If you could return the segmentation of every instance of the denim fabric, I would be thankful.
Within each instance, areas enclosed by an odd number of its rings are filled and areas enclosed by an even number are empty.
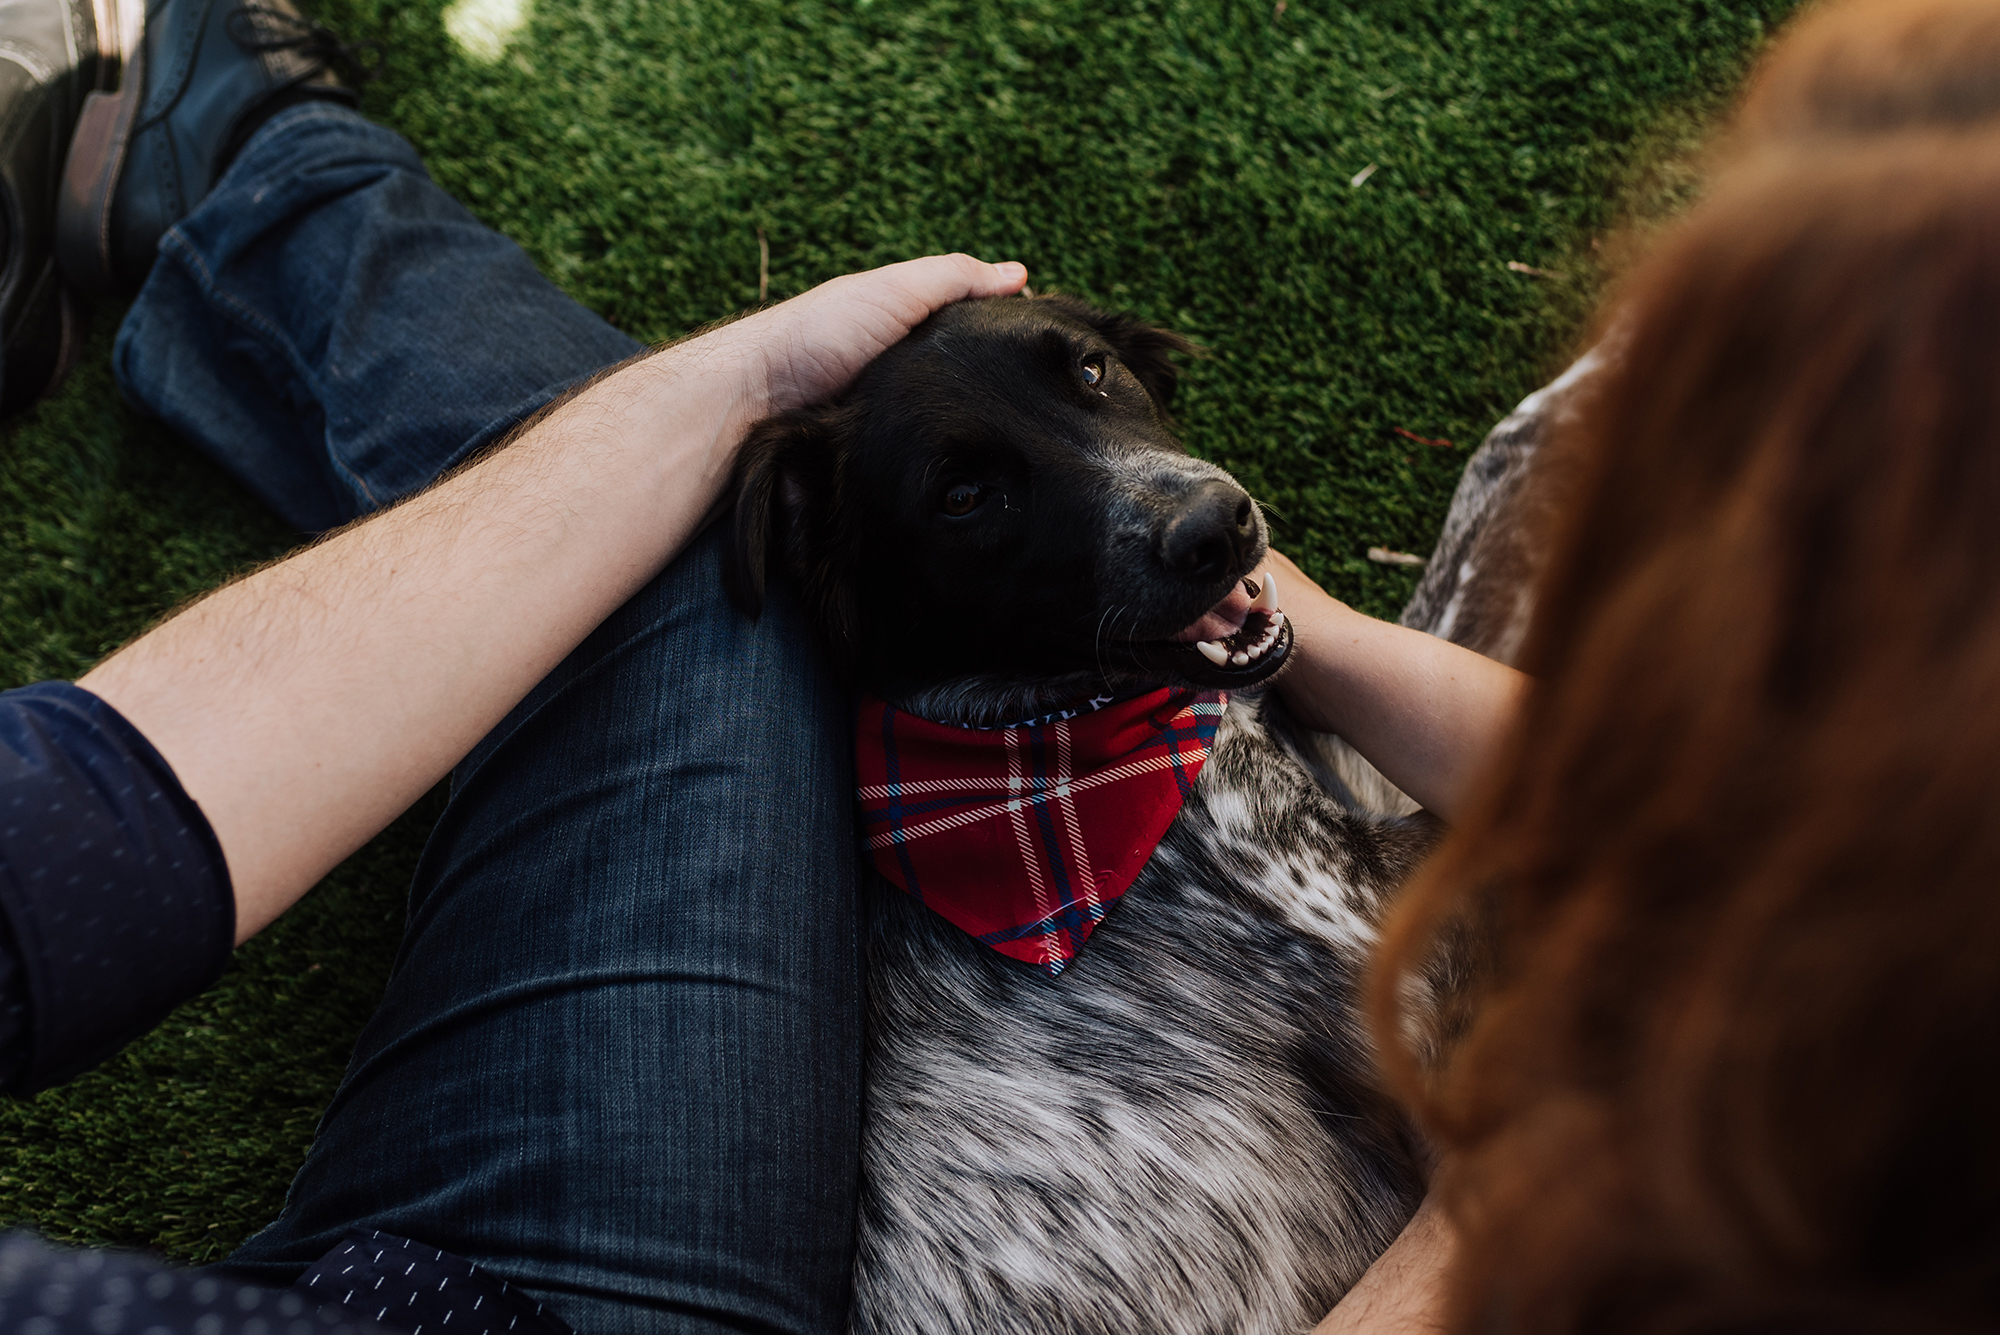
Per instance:
[[[357,1224],[412,1238],[488,1266],[585,1332],[837,1329],[845,1322],[858,1168],[860,970],[846,709],[826,678],[795,604],[779,590],[757,623],[739,617],[719,594],[720,530],[712,530],[588,639],[462,763],[413,885],[409,924],[382,1006],[368,1026],[280,1218],[231,1258],[232,1273],[286,1286]],[[117,344],[122,390],[220,459],[303,528],[318,527],[406,493],[634,345],[548,285],[515,246],[481,228],[430,183],[406,143],[336,106],[307,106],[280,114],[256,135],[210,199],[171,233]]]
[[[161,240],[160,255],[115,342],[114,367],[126,398],[195,442],[301,531],[317,533],[425,486],[442,471],[505,433],[569,384],[639,352],[642,346],[561,294],[514,243],[485,227],[431,182],[414,150],[401,138],[337,104],[318,102],[281,112],[254,136],[205,202]]]

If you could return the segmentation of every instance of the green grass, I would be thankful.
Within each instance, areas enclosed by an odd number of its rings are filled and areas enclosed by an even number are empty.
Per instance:
[[[325,0],[321,17],[390,53],[365,107],[420,146],[440,182],[528,250],[565,288],[638,337],[664,339],[757,300],[760,228],[770,242],[769,295],[779,299],[837,272],[941,248],[1026,260],[1037,283],[1135,311],[1194,337],[1213,354],[1191,368],[1178,411],[1193,449],[1230,467],[1270,508],[1280,543],[1343,598],[1393,615],[1415,575],[1365,561],[1368,546],[1427,551],[1468,447],[1569,353],[1602,277],[1593,246],[1635,197],[1654,209],[1686,195],[1683,153],[1791,0],[1154,0],[1085,5],[1006,0],[549,0],[496,63],[463,56],[445,34],[439,0]],[[156,1033],[74,1086],[0,1108],[0,1215],[72,1240],[147,1245],[186,1260],[215,1259],[274,1213],[393,955],[403,890],[434,804],[428,803],[350,862]],[[75,674],[178,602],[287,545],[284,529],[185,445],[119,407],[105,362],[119,311],[99,311],[86,363],[58,397],[0,436],[0,687]],[[1507,270],[1509,260],[1559,273],[1553,280]],[[1413,446],[1394,427],[1458,446]]]

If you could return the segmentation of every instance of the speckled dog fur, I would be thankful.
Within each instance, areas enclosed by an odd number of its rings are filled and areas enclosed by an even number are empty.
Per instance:
[[[1119,907],[1058,981],[1011,965],[873,875],[868,892],[869,1047],[855,1330],[869,1332],[1074,1331],[1308,1331],[1402,1227],[1422,1194],[1417,1162],[1400,1118],[1375,1090],[1356,990],[1384,903],[1435,838],[1428,817],[1376,818],[1340,804],[1314,778],[1279,708],[1270,699],[1232,701],[1194,794]]]

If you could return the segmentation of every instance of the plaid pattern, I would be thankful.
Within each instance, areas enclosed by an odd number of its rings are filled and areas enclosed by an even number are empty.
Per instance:
[[[1140,871],[1182,805],[1207,757],[1227,696],[1162,688],[1131,699],[1093,701],[1085,707],[1000,729],[975,729],[931,722],[869,697],[860,702],[856,750],[858,789],[866,849],[881,874],[968,933],[999,952],[1058,975]]]

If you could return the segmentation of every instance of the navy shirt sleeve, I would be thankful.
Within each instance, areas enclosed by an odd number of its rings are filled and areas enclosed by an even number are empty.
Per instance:
[[[327,1305],[294,1293],[257,1288],[213,1274],[171,1269],[148,1257],[131,1253],[60,1248],[18,1231],[0,1237],[0,1330],[12,1335],[385,1335],[385,1329],[361,1318],[356,1308]],[[479,1335],[475,1325],[465,1335]]]
[[[0,1089],[24,1095],[61,1083],[99,1064],[219,976],[234,944],[234,903],[223,854],[206,819],[150,742],[108,704],[71,683],[47,683],[0,693],[0,973]]]
[[[355,1227],[287,1291],[264,1288],[234,1278],[226,1265],[203,1271],[178,1270],[139,1254],[58,1248],[23,1232],[0,1235],[0,1333],[27,1335],[390,1335],[573,1335],[571,1327],[532,1295],[463,1258],[381,1231]]]

